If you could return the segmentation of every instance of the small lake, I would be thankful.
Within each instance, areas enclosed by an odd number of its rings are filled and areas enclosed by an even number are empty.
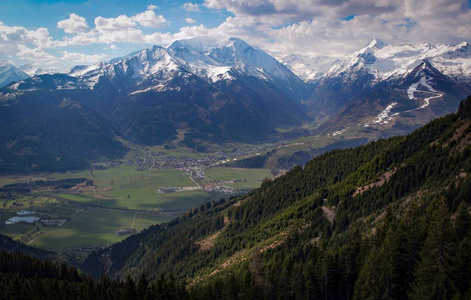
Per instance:
[[[8,219],[8,220],[4,223],[8,225],[15,224],[21,222],[32,223],[39,220],[41,218],[34,216],[29,216],[25,217],[12,217]]]

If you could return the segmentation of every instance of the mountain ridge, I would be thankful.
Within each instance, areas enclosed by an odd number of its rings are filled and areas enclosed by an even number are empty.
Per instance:
[[[0,90],[0,113],[22,106],[34,97],[48,94],[52,101],[41,101],[53,111],[62,100],[72,101],[92,114],[96,123],[107,127],[97,131],[103,134],[112,127],[113,132],[104,139],[118,146],[117,136],[141,145],[164,145],[179,140],[179,145],[205,151],[209,144],[230,142],[257,143],[275,141],[282,136],[275,128],[299,126],[309,120],[299,99],[308,92],[303,82],[286,67],[264,52],[256,49],[239,39],[231,39],[221,44],[214,44],[211,52],[178,46],[196,41],[175,43],[167,48],[156,46],[142,50],[112,63],[103,62],[90,66],[77,66],[64,73],[39,75],[8,85]],[[102,144],[94,142],[94,157],[112,158],[123,151],[121,146],[113,153]],[[14,128],[17,135],[24,135],[29,125],[17,123]],[[16,140],[10,137],[3,140],[4,156],[9,152],[8,147]],[[37,111],[30,116],[44,121],[48,118]],[[58,110],[58,117],[67,119],[66,110]],[[68,133],[81,136],[83,132],[93,135],[91,130]],[[71,153],[66,151],[62,157],[61,162]],[[40,170],[29,165],[26,170]],[[14,158],[6,156],[1,158],[5,161]],[[30,153],[19,149],[16,153]],[[183,138],[178,138],[179,131],[183,133]],[[22,147],[31,148],[25,142]],[[79,113],[75,111],[68,111],[73,114]]]
[[[24,72],[20,69],[14,66],[6,61],[1,61],[0,64],[0,88],[1,88],[11,83],[11,82],[15,82],[20,81],[29,77],[31,77],[29,75]]]
[[[306,84],[288,68],[266,53],[234,37],[223,42],[196,38],[178,41],[167,47],[154,46],[108,62],[102,62],[89,66],[77,66],[64,73],[38,75],[9,85],[0,90],[1,110],[12,105],[18,105],[33,94],[48,93],[53,99],[69,99],[96,113],[96,117],[103,118],[119,136],[134,143],[145,145],[166,145],[178,141],[179,145],[205,151],[210,144],[231,142],[256,143],[275,142],[283,138],[278,129],[296,128],[313,122],[311,133],[331,134],[354,128],[371,140],[410,132],[435,117],[453,112],[463,97],[471,92],[471,82],[468,78],[471,47],[465,42],[455,46],[435,45],[412,45],[394,46],[375,40],[351,56],[337,63],[314,84]],[[305,129],[291,135],[306,135]],[[14,140],[8,140],[2,147],[6,147]],[[293,61],[302,61],[294,56]],[[184,138],[177,138],[180,132]]]

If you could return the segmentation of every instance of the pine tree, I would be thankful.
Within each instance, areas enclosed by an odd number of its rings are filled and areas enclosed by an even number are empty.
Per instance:
[[[137,292],[135,283],[129,274],[128,273],[125,283],[124,299],[129,300],[133,299],[137,299]]]
[[[147,299],[147,295],[148,291],[149,282],[145,274],[146,273],[142,273],[139,279],[137,289],[137,294],[139,298],[140,299],[144,300]]]
[[[471,282],[471,216],[468,210],[467,204],[463,202],[459,205],[455,221],[455,233],[454,235],[455,239],[454,243],[458,245],[454,256],[453,257],[453,275],[455,286],[462,295],[466,294]]]
[[[426,299],[450,299],[455,292],[455,289],[453,285],[450,265],[451,261],[450,253],[451,249],[451,230],[450,217],[446,205],[442,202],[435,199],[432,203],[429,210],[430,218],[430,225],[424,247],[421,253],[421,260],[415,273],[415,280],[410,294],[410,298],[419,300]]]

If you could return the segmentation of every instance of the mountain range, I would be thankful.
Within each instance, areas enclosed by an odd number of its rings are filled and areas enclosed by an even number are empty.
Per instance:
[[[384,136],[407,132],[424,124],[432,118],[453,112],[461,99],[471,93],[471,46],[465,42],[458,45],[431,45],[427,44],[394,46],[374,39],[369,45],[338,62],[327,71],[319,80],[315,81],[313,91],[306,103],[310,109],[310,115],[314,117],[332,117],[329,121],[321,127],[321,131],[335,131],[354,125],[366,128],[383,131]]]
[[[120,157],[126,150],[125,141],[146,145],[180,145],[205,151],[209,144],[232,142],[255,143],[276,141],[284,137],[277,128],[291,129],[311,121],[320,133],[342,132],[353,126],[372,139],[406,133],[434,118],[456,110],[460,99],[471,92],[471,46],[465,42],[455,46],[426,44],[394,46],[375,40],[366,47],[343,59],[324,57],[311,58],[297,55],[281,58],[283,64],[265,52],[235,38],[222,42],[199,38],[175,42],[166,48],[157,46],[135,52],[123,57],[89,66],[77,66],[61,73],[39,74],[50,71],[23,66],[33,77],[3,61],[4,71],[0,76],[14,82],[0,89],[0,114],[5,117],[1,119],[0,171],[7,172],[14,170],[37,171],[48,169],[64,170],[66,161],[81,161],[72,166],[84,166],[89,160]],[[77,121],[77,126],[56,126],[72,119]],[[74,152],[83,153],[90,153],[84,159],[78,160]],[[67,136],[72,142],[66,147],[61,140]],[[39,157],[48,163],[38,165]],[[39,123],[42,130],[35,130]]]

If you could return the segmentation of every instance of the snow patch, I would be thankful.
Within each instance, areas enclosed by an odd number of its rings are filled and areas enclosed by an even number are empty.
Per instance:
[[[166,91],[180,91],[181,89],[179,86],[175,87],[170,87],[165,84],[159,84],[155,86],[154,86],[144,89],[135,91],[129,94],[130,95],[134,95],[136,94],[143,93],[151,91],[161,92]]]
[[[415,91],[416,93],[419,83],[420,85],[420,81],[418,82],[413,84],[409,87],[407,91],[409,99],[412,100],[414,100],[415,99],[414,94]]]
[[[399,103],[395,102],[394,102],[390,104],[374,119],[364,124],[364,127],[368,127],[371,125],[387,124],[388,122],[392,121],[394,116],[397,116],[397,113],[391,115],[391,110]]]

